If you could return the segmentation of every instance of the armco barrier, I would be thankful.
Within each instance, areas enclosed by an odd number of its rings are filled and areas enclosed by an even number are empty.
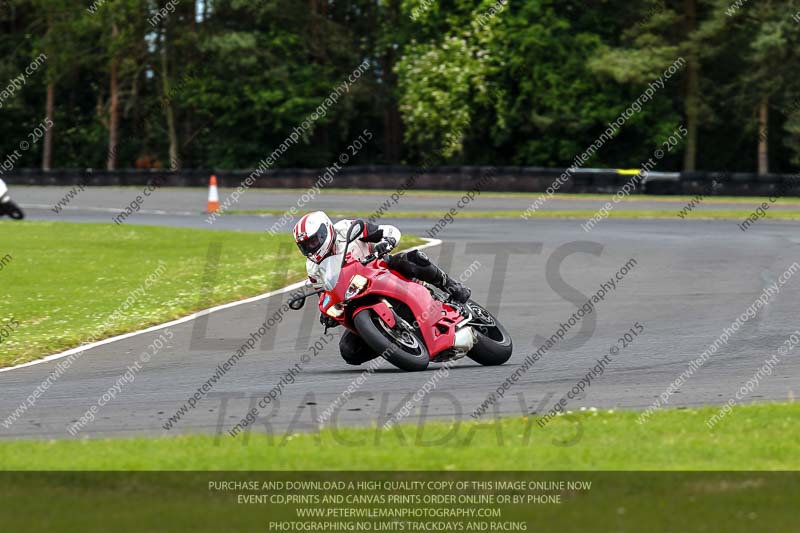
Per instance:
[[[451,167],[443,166],[424,169],[402,166],[355,166],[342,169],[330,186],[337,188],[392,189],[401,187],[425,190],[468,190],[477,184],[487,172],[492,172],[496,178],[482,190],[532,192],[545,192],[565,170],[535,167]],[[87,169],[61,169],[49,171],[34,169],[17,169],[3,176],[8,185],[69,186],[81,183],[90,186],[142,186],[155,177],[162,178],[164,187],[207,187],[210,174],[217,176],[220,187],[235,188],[251,175],[251,170],[194,169],[174,172],[161,170],[127,170],[111,171]],[[653,172],[638,189],[638,193],[663,195],[708,193],[708,184],[714,179],[717,183],[712,194],[719,195],[749,195],[768,196],[774,193],[791,196],[800,196],[800,174],[790,175],[708,172],[674,173]],[[630,171],[622,172],[616,169],[579,169],[557,191],[569,193],[601,193],[614,194],[633,177]],[[253,183],[253,188],[307,188],[313,185],[324,169],[277,169],[264,172]]]

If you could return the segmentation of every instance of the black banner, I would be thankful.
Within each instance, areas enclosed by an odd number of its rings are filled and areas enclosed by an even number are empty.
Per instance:
[[[800,499],[800,473],[765,472],[231,472],[0,472],[0,527],[7,532],[81,531],[150,532],[159,531],[380,532],[635,531],[795,531],[797,503]]]

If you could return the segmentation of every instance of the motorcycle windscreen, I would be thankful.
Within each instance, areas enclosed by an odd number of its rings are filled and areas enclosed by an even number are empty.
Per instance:
[[[322,274],[322,280],[324,289],[327,291],[333,290],[337,283],[341,272],[342,254],[333,255],[323,260],[320,264],[320,270]]]

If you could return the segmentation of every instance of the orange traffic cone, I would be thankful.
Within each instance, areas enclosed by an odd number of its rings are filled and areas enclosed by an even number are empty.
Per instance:
[[[212,175],[210,179],[209,192],[207,207],[207,212],[212,213],[219,211],[219,199],[217,185],[217,179],[215,175]]]

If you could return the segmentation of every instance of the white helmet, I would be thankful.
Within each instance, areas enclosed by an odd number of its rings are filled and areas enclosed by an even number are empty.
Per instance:
[[[333,224],[329,217],[322,211],[316,211],[303,216],[294,227],[294,238],[302,254],[315,263],[319,263],[328,256],[333,248],[335,237]]]

